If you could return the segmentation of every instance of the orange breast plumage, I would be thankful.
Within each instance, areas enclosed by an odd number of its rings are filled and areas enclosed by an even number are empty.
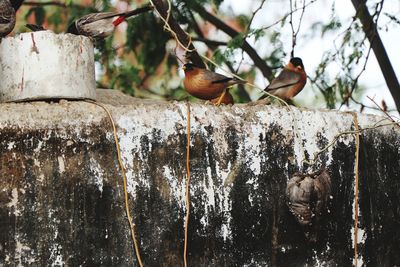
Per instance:
[[[210,100],[215,98],[221,95],[223,91],[226,87],[226,83],[212,83],[213,80],[211,80],[206,76],[204,71],[198,69],[185,73],[184,86],[188,93],[198,98],[205,100]]]

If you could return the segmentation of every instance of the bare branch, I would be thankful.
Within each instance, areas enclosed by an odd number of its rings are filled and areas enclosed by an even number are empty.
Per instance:
[[[180,27],[179,23],[175,20],[170,12],[166,6],[163,0],[152,0],[153,3],[155,8],[163,19],[167,21],[171,29],[176,35],[176,37],[179,41],[181,43],[186,47],[183,48],[187,48],[191,50],[193,52],[188,53],[188,58],[197,66],[205,68],[206,66],[199,55],[196,51],[195,48],[192,43],[190,36]]]
[[[262,8],[266,0],[262,0],[258,8],[254,11],[253,12],[248,24],[247,28],[246,33],[243,37],[242,42],[244,42],[247,38],[249,36],[251,25],[256,15]],[[244,59],[244,50],[242,50],[241,57],[241,59],[237,67],[235,72],[237,73],[239,71],[240,67],[241,66]]]
[[[227,46],[227,43],[225,42],[213,40],[208,39],[204,38],[197,37],[193,37],[192,40],[195,41],[199,41],[204,43],[208,45],[209,46],[215,46],[213,47],[222,46]]]
[[[294,56],[294,48],[296,44],[295,32],[293,24],[293,7],[292,0],[289,0],[290,4],[290,16],[289,23],[291,27],[292,35],[292,43],[291,58],[295,57]]]
[[[294,12],[293,7],[292,0],[290,0],[290,24],[292,32],[292,43],[291,58],[295,57],[294,56],[294,50],[297,43],[297,36],[300,30],[300,29],[302,22],[303,17],[305,12],[306,4],[305,0],[303,0],[303,5],[301,9],[302,10],[298,24],[297,30],[294,29],[293,20],[293,14]]]
[[[400,111],[400,85],[393,68],[382,41],[377,30],[376,24],[374,23],[373,18],[370,13],[366,5],[366,0],[352,0],[353,5],[356,10],[356,15],[362,23],[364,32],[365,32],[368,38],[378,62],[384,77],[387,85],[392,95],[396,105],[396,109]],[[383,0],[382,3],[383,6]]]
[[[302,10],[312,4],[318,0],[311,0],[311,1],[304,5],[303,7],[294,9],[294,10],[284,15],[282,18],[267,26],[260,28],[260,30],[266,30],[275,26],[283,21],[287,19],[287,17],[294,13],[295,13],[300,10]]]
[[[367,53],[362,70],[359,72],[357,76],[353,79],[353,83],[350,91],[347,96],[345,96],[339,108],[339,111],[343,105],[347,102],[350,97],[351,99],[353,94],[356,87],[359,79],[366,69],[366,65],[367,65],[372,47],[371,44],[370,46]]]
[[[392,116],[389,114],[388,113],[388,112],[384,110],[377,104],[375,100],[368,96],[366,97],[375,104],[379,110],[383,112],[389,120],[395,123],[396,123],[397,126],[400,127],[400,123],[394,120]]]
[[[25,2],[21,3],[24,5],[31,6],[58,6],[63,8],[67,8],[67,5],[64,3],[56,1],[49,1],[47,2]]]
[[[211,23],[218,28],[233,38],[239,35],[240,33],[212,14],[205,10],[202,6],[195,3],[190,3],[190,7],[195,11],[205,20]],[[246,52],[253,61],[256,66],[260,69],[264,77],[270,81],[274,78],[271,68],[267,65],[263,58],[261,58],[252,46],[245,40],[242,45],[242,49]]]
[[[254,11],[253,12],[247,27],[246,34],[244,38],[245,39],[247,37],[250,30],[251,25],[254,19],[254,18],[258,12],[262,9],[263,6],[266,1],[267,0],[262,0],[258,8]]]

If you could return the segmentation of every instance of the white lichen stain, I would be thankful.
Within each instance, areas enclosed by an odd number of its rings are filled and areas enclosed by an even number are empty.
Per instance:
[[[70,146],[74,144],[74,142],[70,140],[68,140],[66,144],[66,146]]]
[[[43,140],[38,140],[38,144],[37,145],[34,149],[33,152],[36,153],[40,152],[41,148],[42,150],[43,142],[45,140],[41,139]]]
[[[37,180],[41,183],[43,183],[45,179],[45,175],[42,173],[40,174],[39,175]]]
[[[246,181],[246,185],[247,184],[252,187],[249,191],[248,198],[251,207],[252,206],[253,206],[255,196],[254,195],[255,192],[258,192],[259,185],[258,181],[258,177],[254,176],[253,177]]]
[[[340,133],[342,132],[351,130],[353,126],[353,118],[350,114],[348,115],[340,114],[340,116],[335,112],[323,112],[315,110],[300,110],[292,107],[290,112],[281,109],[271,108],[267,111],[264,110],[256,112],[256,114],[260,121],[264,121],[267,125],[264,126],[267,127],[272,124],[278,124],[282,129],[282,134],[288,138],[292,138],[294,142],[294,152],[297,165],[301,166],[306,152],[312,160],[315,154],[319,152]],[[343,142],[346,146],[355,141],[353,135],[345,135],[340,137],[338,141]],[[336,144],[327,149],[324,153],[327,153],[328,157],[326,164],[329,165],[332,161],[332,151]],[[318,143],[322,137],[326,144]]]
[[[31,250],[31,248],[22,243],[18,240],[19,236],[17,235],[14,237],[16,238],[15,253],[15,262],[13,262],[18,264],[16,266],[20,267],[25,266],[22,262],[22,256],[24,256],[27,264],[36,262],[32,255]],[[26,254],[31,254],[29,258],[27,257],[28,255]]]
[[[205,191],[205,196],[207,200],[207,205],[214,207],[215,207],[215,194],[214,187],[215,189],[213,178],[211,174],[211,169],[212,168],[208,167],[208,172],[210,172],[210,175],[207,175],[207,179],[203,180],[203,184],[200,184],[201,187],[202,185]],[[218,162],[216,163],[218,164]],[[218,165],[217,166],[218,169]]]
[[[64,160],[62,156],[58,156],[58,162],[60,174],[61,174],[65,172],[65,165]]]
[[[357,224],[357,244],[364,244],[367,237],[366,234],[365,230],[361,228]],[[352,216],[354,222],[355,220],[355,213],[356,197],[355,192],[356,194],[355,186],[356,188],[355,178],[353,184],[353,189],[354,195],[352,203],[352,209],[353,213]],[[354,248],[355,227],[353,223],[353,226],[350,231],[352,243],[352,247]],[[357,260],[357,267],[363,265],[363,260],[362,255],[359,256]],[[357,209],[357,213],[360,214],[360,207],[358,204]],[[357,166],[354,166],[354,175],[356,175]],[[353,262],[353,265],[355,265],[355,262]]]
[[[260,152],[261,147],[260,136],[261,136],[265,133],[265,129],[263,125],[257,124],[252,124],[251,126],[250,124],[248,131],[246,131],[246,136],[244,140],[244,145],[245,153],[250,156],[248,156],[247,159],[247,163],[250,169],[254,173],[255,177],[261,173],[261,157]]]
[[[365,243],[367,237],[364,229],[358,227],[357,234],[357,246],[362,245]],[[350,231],[352,243],[352,248],[354,248],[354,236],[355,230],[354,226],[353,226]],[[359,266],[363,266],[363,257],[364,256],[360,255],[357,260],[357,267]],[[353,211],[354,209],[354,202],[353,204]],[[354,218],[354,213],[353,216]],[[353,264],[354,266],[354,261]]]
[[[334,262],[334,259],[327,262],[328,261],[324,260],[321,259],[332,258],[330,257],[331,253],[331,247],[329,242],[326,243],[326,248],[322,252],[318,252],[318,254],[316,250],[313,250],[313,254],[312,259],[314,260],[314,264],[313,266],[323,267],[328,266],[334,266],[338,265]]]
[[[11,192],[11,198],[10,202],[6,204],[7,207],[11,209],[13,209],[15,217],[16,216],[20,216],[21,214],[20,210],[18,208],[18,188],[13,188]]]
[[[140,185],[149,188],[150,186],[149,181],[143,178],[142,172],[140,170],[145,169],[146,166],[141,166],[137,172],[133,172],[136,170],[133,165],[135,157],[138,156],[141,164],[144,162],[144,157],[151,151],[143,151],[141,144],[141,138],[147,135],[149,148],[151,150],[151,142],[154,141],[153,133],[156,132],[160,134],[156,137],[158,142],[166,141],[170,135],[175,135],[178,133],[175,125],[183,120],[182,116],[178,109],[179,109],[181,105],[183,110],[185,110],[187,105],[178,103],[176,109],[166,109],[162,111],[158,109],[155,110],[151,109],[143,113],[143,110],[135,109],[130,110],[123,115],[121,115],[117,122],[118,127],[122,130],[118,133],[121,150],[121,153],[124,165],[127,171],[128,192],[135,198],[136,196],[136,189],[140,181]]]
[[[65,263],[61,254],[62,248],[60,244],[55,243],[51,246],[50,251],[50,259],[48,260],[52,261],[51,264],[52,267],[65,266]]]
[[[38,159],[37,158],[33,158],[34,163],[33,161],[35,167],[36,167],[40,168],[40,163]]]
[[[7,149],[10,150],[14,149],[15,145],[15,143],[16,142],[12,141],[8,143]]]
[[[250,179],[247,184],[253,187],[254,191],[259,187],[257,175],[261,175],[261,166],[268,160],[265,155],[261,155],[262,140],[271,125],[276,125],[281,128],[280,134],[286,137],[282,142],[293,145],[295,163],[301,167],[305,154],[309,154],[311,158],[340,133],[352,129],[353,125],[353,119],[351,115],[339,115],[335,112],[325,112],[310,110],[299,110],[291,107],[291,111],[273,107],[255,111],[255,116],[250,116],[243,120],[245,114],[240,107],[227,107],[217,108],[204,105],[191,105],[191,136],[201,135],[214,144],[215,159],[226,158],[230,148],[227,141],[226,130],[228,126],[234,125],[238,136],[242,141],[238,143],[237,154],[239,158],[246,154],[244,162],[254,174],[254,178]],[[177,134],[185,134],[187,122],[187,108],[186,103],[177,103],[166,109],[150,108],[132,109],[124,112],[117,120],[118,133],[123,163],[127,171],[128,185],[128,192],[135,198],[138,185],[150,187],[149,182],[144,174],[148,168],[145,164],[153,141],[166,142],[171,135],[175,138]],[[232,182],[225,184],[234,163],[229,161],[228,169],[222,169],[219,162],[215,162],[217,178],[211,176],[211,166],[204,170],[208,176],[198,184],[191,187],[192,192],[199,189],[204,191],[204,207],[205,215],[200,219],[204,227],[208,225],[209,210],[215,209],[224,214],[225,220],[220,229],[225,240],[231,237],[231,229],[230,225],[232,204],[229,198]],[[185,210],[185,177],[178,179],[169,166],[162,166],[164,178],[169,182],[171,195],[170,199],[177,202],[180,209]],[[339,141],[347,145],[354,141],[354,137],[350,135],[341,137]],[[328,159],[327,166],[332,160],[332,151],[336,144],[324,152]],[[148,150],[144,150],[141,143],[147,139]],[[255,196],[249,195],[249,201],[252,205]],[[209,131],[207,127],[212,127],[213,131]],[[193,137],[190,144],[193,145]],[[219,203],[219,207],[214,206]]]
[[[232,219],[231,215],[232,207],[232,202],[230,196],[232,186],[230,185],[225,186],[224,181],[226,181],[230,173],[230,169],[231,163],[226,170],[220,168],[218,162],[216,162],[217,179],[222,182],[218,186],[214,186],[214,197],[220,198],[218,202],[221,205],[217,208],[221,213],[225,215],[224,217],[225,221],[222,221],[221,230],[221,235],[224,241],[229,240],[227,239],[232,239],[232,228],[231,223]],[[216,202],[214,198],[213,204],[214,202],[214,206]]]
[[[95,175],[93,183],[96,185],[101,193],[103,192],[104,176],[104,172],[101,166],[95,159],[91,158],[90,157],[89,164],[90,171]]]
[[[169,185],[170,191],[170,200],[173,202],[177,203],[180,209],[183,210],[185,207],[185,179],[180,179],[175,175],[173,173],[169,166],[163,166],[163,176],[167,181]]]
[[[207,226],[209,222],[208,217],[209,219],[209,211],[215,209],[215,188],[213,178],[211,174],[211,169],[209,166],[207,169],[207,174],[208,174],[203,181],[196,185],[197,188],[204,191],[203,199],[202,203],[204,204],[204,214],[201,219],[200,221],[203,226]]]

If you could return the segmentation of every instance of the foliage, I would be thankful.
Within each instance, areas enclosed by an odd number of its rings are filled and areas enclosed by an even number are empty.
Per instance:
[[[164,30],[163,23],[153,11],[129,19],[126,30],[121,26],[113,36],[96,43],[95,57],[98,68],[98,87],[117,88],[131,95],[170,99],[183,99],[188,97],[180,82],[182,76],[178,70],[182,56],[178,53],[180,60],[175,55],[178,50],[171,44],[172,36]],[[269,45],[269,51],[258,52],[272,72],[276,73],[285,63],[290,52],[285,49],[285,35],[290,34],[291,22],[290,10],[275,23],[269,26],[254,28],[252,24],[255,11],[264,1],[253,1],[253,11],[249,10],[236,17],[218,11],[224,0],[173,0],[171,4],[173,16],[191,36],[200,40],[196,45],[200,47],[203,54],[213,59],[216,63],[250,81],[254,81],[260,73],[244,51],[243,46],[245,40],[255,47],[260,47],[261,42]],[[310,84],[321,93],[328,108],[335,108],[352,100],[357,101],[356,97],[361,95],[363,89],[358,83],[358,79],[364,70],[369,54],[369,48],[361,24],[353,17],[349,23],[339,19],[333,3],[328,21],[315,21],[309,30],[300,29],[299,39],[314,36],[324,38],[329,35],[336,35],[333,48],[326,51],[317,69],[308,71]],[[116,11],[115,3],[118,5],[124,2],[106,0],[82,1],[69,0],[65,5],[53,5],[23,6],[19,12],[19,29],[25,32],[24,23],[36,23],[57,32],[65,31],[67,27],[74,19],[89,13],[99,11]],[[193,7],[200,4],[240,33],[234,37],[228,38],[208,33],[217,30],[210,23],[196,13]],[[255,97],[255,89],[248,87],[231,90],[237,102],[245,102]],[[296,8],[293,12],[307,12],[307,8],[318,0],[306,2],[293,0]],[[376,23],[379,18],[381,7],[378,2],[373,13]],[[393,14],[383,14],[390,19],[393,25],[398,25],[399,21]],[[206,42],[208,38],[214,40],[214,36],[219,36],[221,43],[217,45]],[[334,63],[341,70],[332,75],[330,69]],[[136,8],[144,4],[138,0],[131,3],[131,8]],[[208,64],[211,69],[216,68],[212,64]]]

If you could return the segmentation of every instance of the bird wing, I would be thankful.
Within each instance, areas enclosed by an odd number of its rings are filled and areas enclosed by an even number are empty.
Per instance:
[[[219,80],[215,80],[211,82],[214,84],[223,83],[226,83],[233,80],[233,78],[230,78],[226,77]]]
[[[208,70],[204,70],[203,75],[203,79],[209,80],[212,84],[225,83],[229,81],[233,79],[228,77],[227,77],[221,74],[213,72]]]
[[[88,24],[93,22],[114,17],[121,15],[121,13],[111,12],[103,12],[99,13],[94,13],[86,15],[79,19],[79,24],[82,25]]]
[[[266,87],[265,91],[270,91],[286,87],[291,86],[298,83],[301,79],[301,74],[285,69]]]
[[[227,84],[227,86],[230,86],[236,84],[245,84],[246,82],[246,81],[238,79],[234,77],[227,77],[221,74],[216,73],[214,72],[208,71],[204,74],[208,77],[205,78],[208,79],[212,81],[211,83],[214,84]]]

